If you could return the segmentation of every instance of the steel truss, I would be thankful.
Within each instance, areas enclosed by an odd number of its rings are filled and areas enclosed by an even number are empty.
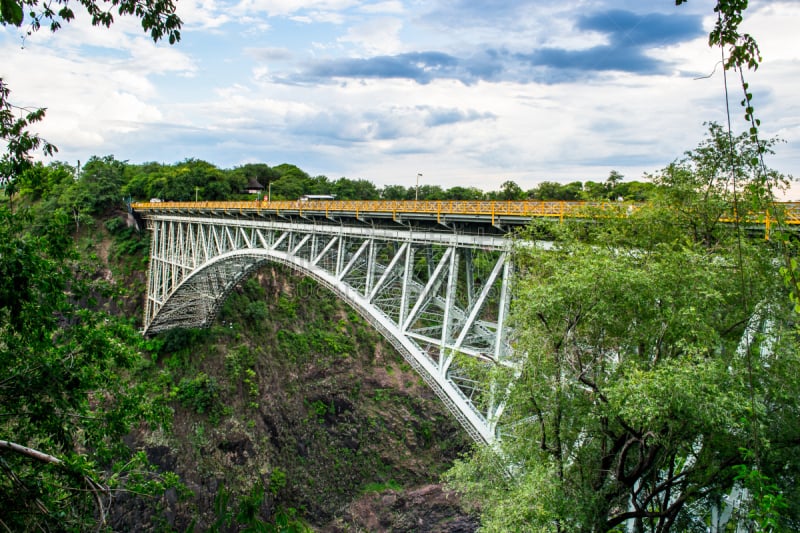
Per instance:
[[[386,337],[427,382],[476,441],[490,443],[495,440],[497,420],[504,404],[491,390],[484,390],[469,368],[511,363],[512,353],[504,324],[508,313],[511,275],[510,241],[502,237],[330,225],[315,223],[209,218],[148,214],[147,221],[152,234],[147,301],[145,308],[145,335],[179,327],[207,327],[212,323],[231,289],[267,260],[286,265],[318,281],[348,303]]]

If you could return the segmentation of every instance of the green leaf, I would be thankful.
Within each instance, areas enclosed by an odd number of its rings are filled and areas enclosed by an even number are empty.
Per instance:
[[[12,24],[18,27],[21,26],[23,19],[23,15],[22,4],[12,0],[0,0],[0,22]]]

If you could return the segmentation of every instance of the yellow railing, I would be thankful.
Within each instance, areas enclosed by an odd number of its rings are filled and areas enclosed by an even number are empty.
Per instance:
[[[373,213],[390,213],[394,216],[406,214],[447,215],[471,215],[489,217],[494,221],[495,217],[517,216],[527,218],[545,217],[554,218],[582,218],[603,216],[604,212],[609,216],[629,214],[640,208],[643,204],[618,202],[516,201],[377,201],[253,201],[201,202],[136,202],[131,205],[134,210],[155,210],[172,209],[229,211],[258,211],[279,212],[283,211],[323,213],[327,214],[344,213],[359,215]],[[776,210],[783,211],[783,223],[793,225],[800,225],[800,202],[775,203]],[[747,222],[763,224],[768,228],[776,222],[776,217],[767,212],[746,217]]]

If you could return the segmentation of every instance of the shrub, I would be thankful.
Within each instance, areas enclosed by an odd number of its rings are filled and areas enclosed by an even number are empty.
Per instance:
[[[214,406],[220,394],[219,387],[215,378],[211,377],[202,372],[194,378],[183,378],[174,393],[181,405],[200,414],[210,412]]]

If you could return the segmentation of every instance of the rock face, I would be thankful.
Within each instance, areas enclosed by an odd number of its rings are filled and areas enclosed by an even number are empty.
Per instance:
[[[314,282],[276,267],[265,267],[232,293],[211,330],[167,332],[153,342],[161,345],[149,380],[169,398],[174,414],[170,425],[157,430],[143,428],[131,437],[131,445],[146,452],[150,462],[162,470],[177,472],[186,489],[168,492],[156,503],[129,496],[118,500],[113,511],[114,530],[235,530],[251,517],[270,522],[277,514],[293,517],[318,531],[415,531],[464,532],[476,530],[476,520],[460,511],[457,497],[436,484],[455,457],[469,448],[468,437],[424,382],[397,353],[352,310]]]
[[[476,518],[468,516],[461,511],[458,498],[455,494],[445,491],[441,485],[434,484],[406,491],[389,490],[381,493],[365,495],[349,505],[341,515],[320,530],[327,533],[364,532],[407,532],[412,531],[438,533],[471,533],[477,530],[479,524]]]

